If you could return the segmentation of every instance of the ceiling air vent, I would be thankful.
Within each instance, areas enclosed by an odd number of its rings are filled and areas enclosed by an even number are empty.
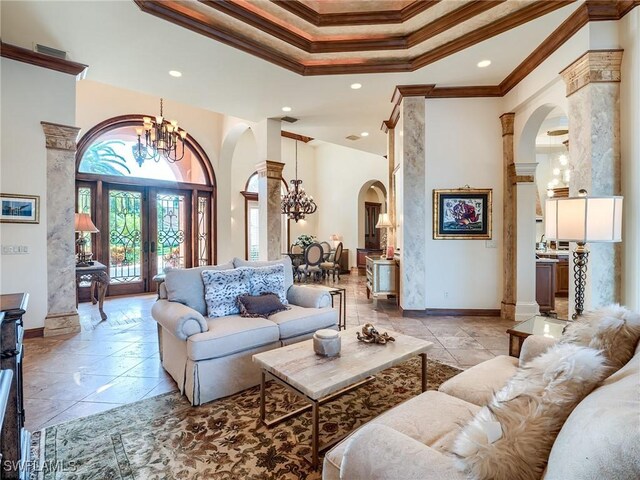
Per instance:
[[[350,135],[345,138],[352,141],[354,141],[359,140],[361,137],[357,135]]]
[[[36,44],[35,49],[36,52],[39,53],[55,57],[62,59],[67,59],[67,52],[50,47],[38,44]]]
[[[290,116],[285,116],[281,118],[281,120],[290,123],[294,123],[298,121],[298,119]]]

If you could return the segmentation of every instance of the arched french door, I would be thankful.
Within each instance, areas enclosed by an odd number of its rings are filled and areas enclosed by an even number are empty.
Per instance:
[[[136,127],[141,125],[143,115],[127,115],[106,120],[88,131],[79,142],[76,158],[76,203],[78,212],[89,214],[100,233],[92,234],[88,248],[97,260],[108,266],[111,280],[108,295],[132,294],[154,291],[153,277],[168,267],[189,267],[216,263],[215,175],[206,154],[195,140],[187,134],[185,141],[185,154],[182,160],[172,163],[162,158],[157,162],[148,159],[141,166],[134,160],[133,149],[137,142]]]

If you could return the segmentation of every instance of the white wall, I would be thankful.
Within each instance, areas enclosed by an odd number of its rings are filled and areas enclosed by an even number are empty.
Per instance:
[[[27,313],[24,318],[26,329],[42,327],[47,313],[47,250],[46,159],[45,138],[40,122],[44,121],[75,126],[75,78],[69,75],[2,58],[1,63],[1,137],[0,192],[40,196],[40,224],[0,224],[0,241],[2,245],[25,245],[29,247],[29,255],[0,255],[0,293],[28,292],[30,297]]]
[[[619,22],[619,42],[623,49],[621,93],[620,101],[621,109],[621,151],[622,173],[622,191],[624,196],[623,243],[623,303],[636,311],[640,311],[640,222],[640,83],[640,8],[636,7]]]
[[[428,225],[433,217],[433,189],[459,188],[467,184],[475,188],[493,188],[493,214],[492,243],[479,240],[433,240],[432,227],[427,228],[425,272],[426,270],[426,308],[499,309],[502,298],[502,156],[500,116],[501,112],[500,99],[428,99],[426,105],[426,198]]]
[[[330,234],[339,234],[343,237],[342,241],[344,248],[349,249],[349,262],[351,268],[356,266],[356,249],[365,245],[359,245],[358,234],[358,213],[359,205],[358,198],[361,188],[365,183],[376,180],[383,184],[388,191],[388,161],[383,157],[345,147],[323,142],[313,142],[318,144],[316,148],[316,183],[324,187],[318,191],[318,200],[317,235],[319,239],[329,241]]]

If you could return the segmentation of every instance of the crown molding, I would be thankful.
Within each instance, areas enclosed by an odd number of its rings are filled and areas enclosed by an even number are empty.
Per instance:
[[[0,53],[2,57],[44,68],[76,76],[82,74],[88,67],[87,65],[43,54],[18,46],[6,43],[0,41]]]
[[[398,10],[359,12],[329,13],[323,14],[316,11],[298,0],[272,0],[273,3],[308,22],[318,27],[369,25],[394,24],[402,23],[425,11],[439,2],[441,0],[418,0]]]
[[[381,128],[386,134],[390,128],[394,128],[399,116],[399,106],[404,96],[423,96],[427,98],[461,98],[484,97],[501,97],[505,95],[583,27],[592,21],[611,21],[619,20],[636,7],[640,5],[640,0],[624,0],[620,1],[606,0],[587,0],[555,30],[498,85],[486,86],[439,87],[435,85],[400,85],[395,88],[392,97],[393,109],[389,119],[383,122]]]
[[[281,136],[287,138],[303,142],[303,143],[307,143],[315,139],[312,137],[302,135],[287,131],[283,130],[281,132]]]

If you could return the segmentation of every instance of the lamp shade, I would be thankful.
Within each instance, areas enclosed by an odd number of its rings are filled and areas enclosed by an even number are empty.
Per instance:
[[[545,236],[549,240],[578,242],[583,243],[606,242],[620,242],[622,238],[622,211],[623,197],[619,196],[603,197],[586,197],[552,198],[546,200]]]
[[[375,228],[388,228],[393,226],[390,221],[389,216],[387,213],[381,213],[379,216],[378,221]]]
[[[93,223],[89,214],[85,213],[75,213],[75,232],[81,232],[98,233],[99,231]]]

